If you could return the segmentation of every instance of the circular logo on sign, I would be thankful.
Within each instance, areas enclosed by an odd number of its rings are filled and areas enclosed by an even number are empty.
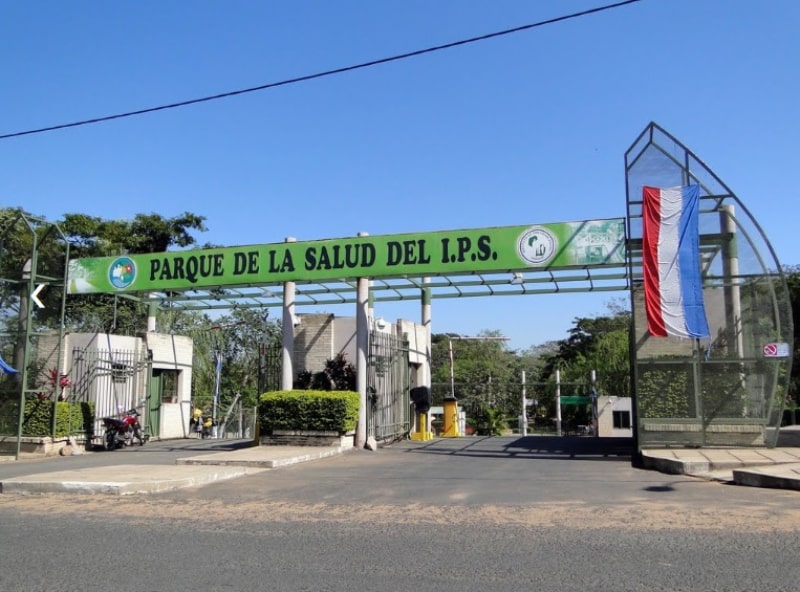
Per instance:
[[[119,257],[113,261],[109,268],[108,277],[109,281],[115,288],[122,289],[126,288],[132,284],[135,279],[136,273],[136,266],[133,260],[128,257]]]
[[[763,349],[763,353],[765,357],[775,357],[778,353],[778,349],[777,344],[772,343],[764,345]]]
[[[531,264],[538,265],[547,262],[555,255],[557,248],[557,241],[554,235],[547,229],[543,227],[533,227],[524,232],[518,240],[518,252],[520,257],[525,261]]]

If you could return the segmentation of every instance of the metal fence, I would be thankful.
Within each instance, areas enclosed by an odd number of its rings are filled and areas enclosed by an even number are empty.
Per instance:
[[[633,313],[632,364],[639,447],[668,444],[702,446],[707,445],[775,446],[789,381],[793,349],[793,320],[788,288],[775,253],[757,222],[730,189],[687,148],[655,124],[651,124],[626,153],[626,181],[628,194],[629,254]],[[643,283],[643,186],[668,187],[691,184],[699,186],[699,253],[703,295],[710,336],[702,339],[654,338],[648,332]]]
[[[219,425],[217,431],[217,438],[226,439],[242,439],[255,438],[257,417],[257,407],[248,407],[243,404],[240,397],[237,395],[228,408],[221,411]]]
[[[410,403],[409,346],[407,341],[394,335],[373,330],[370,334],[367,380],[368,403],[367,424],[367,433],[380,442],[403,438],[410,430]]]
[[[94,436],[102,435],[102,417],[117,416],[134,407],[140,412],[142,424],[146,421],[145,405],[147,397],[149,366],[145,352],[132,350],[76,349],[72,353],[71,385],[69,399],[73,401],[81,401],[94,402],[95,408]]]

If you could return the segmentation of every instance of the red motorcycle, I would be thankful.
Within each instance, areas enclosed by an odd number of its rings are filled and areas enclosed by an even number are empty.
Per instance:
[[[130,409],[119,418],[113,417],[106,417],[102,418],[102,422],[105,428],[105,436],[104,440],[106,450],[113,450],[124,446],[133,445],[135,440],[138,440],[140,445],[144,445],[148,439],[147,435],[143,433],[142,427],[139,421],[140,413],[135,409]]]

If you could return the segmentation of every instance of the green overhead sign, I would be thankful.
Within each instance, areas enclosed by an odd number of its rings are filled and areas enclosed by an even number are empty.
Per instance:
[[[566,395],[560,397],[560,403],[563,405],[578,405],[591,404],[591,396],[573,395]]]
[[[554,268],[625,263],[624,219],[601,220],[394,235],[372,236],[270,244],[73,260],[69,264],[68,294],[154,291],[304,281],[319,282],[361,278],[381,278],[501,272],[529,268]]]

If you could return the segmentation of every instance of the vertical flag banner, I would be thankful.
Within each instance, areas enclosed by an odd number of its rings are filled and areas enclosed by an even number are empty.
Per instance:
[[[649,332],[654,337],[674,336],[692,338],[701,338],[710,336],[703,300],[702,281],[700,268],[698,214],[699,216],[699,185],[664,188],[643,187],[643,270],[645,305]]]

